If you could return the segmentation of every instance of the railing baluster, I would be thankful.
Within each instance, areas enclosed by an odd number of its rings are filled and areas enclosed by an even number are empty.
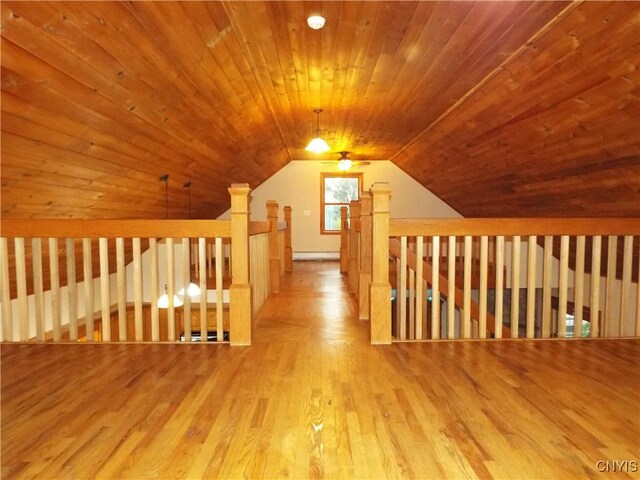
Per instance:
[[[578,236],[576,240],[576,263],[574,287],[574,337],[582,337],[582,328],[584,299],[584,279],[585,257],[585,236]]]
[[[33,275],[34,297],[34,313],[36,340],[40,341],[44,341],[45,337],[44,310],[44,297],[43,280],[42,257],[42,246],[40,238],[32,238],[32,257]],[[72,298],[70,294],[68,298]],[[71,313],[71,308],[68,309]]]
[[[224,261],[222,245],[222,238],[216,236],[215,240],[216,272],[215,278],[216,292],[216,319],[217,341],[221,343],[224,339],[223,306],[223,275]]]
[[[432,302],[431,329],[431,339],[440,339],[440,301],[439,280],[440,238],[439,236],[433,236],[432,239]]]
[[[140,238],[136,237],[133,240],[133,273],[134,295],[134,331],[135,341],[140,342],[144,340],[144,330],[142,304],[143,298],[142,275],[141,244]]]
[[[499,339],[502,338],[502,334],[504,318],[503,310],[504,290],[504,263],[505,241],[505,236],[496,236],[496,265],[495,270],[496,279],[495,302],[495,338]]]
[[[603,336],[608,337],[619,335],[618,329],[614,327],[614,323],[619,325],[619,317],[617,320],[613,311],[613,300],[616,277],[617,257],[617,236],[608,236],[608,250],[607,265],[606,288],[604,303],[604,315]]]
[[[447,339],[455,339],[455,304],[456,272],[456,236],[448,236],[448,250],[447,254],[448,266],[448,275],[447,282],[448,280],[447,303]]]
[[[401,314],[400,289],[400,274],[401,270],[400,265],[401,259],[396,257],[395,262],[395,271],[396,299],[395,308],[396,322],[394,335],[396,339],[401,339],[401,325],[403,321]]]
[[[423,236],[416,236],[416,255],[417,259],[416,266],[416,278],[415,321],[416,321],[415,332],[417,339],[423,339],[423,321],[424,309],[423,307],[425,295],[425,289],[423,276],[424,248],[424,240]]]
[[[53,337],[54,341],[59,341],[60,337],[56,339],[56,331],[59,333],[61,321],[61,304],[59,278],[58,240],[57,238],[49,238],[49,261],[50,277],[51,297],[52,317]],[[57,325],[58,330],[55,329]]]
[[[194,272],[196,277],[200,279],[199,260],[199,247],[198,240],[194,238],[193,245],[193,256]]]
[[[636,284],[636,301],[635,336],[640,336],[640,251],[638,253],[638,278]],[[640,250],[640,241],[638,243],[638,250]]]
[[[10,290],[9,267],[9,257],[8,240],[5,236],[0,239],[0,267],[2,270],[1,277],[2,281],[0,287],[0,291],[2,306],[2,341],[13,341],[13,325]]]
[[[528,253],[527,276],[527,306],[526,329],[526,338],[535,338],[535,303],[536,281],[536,259],[537,237],[531,234],[528,238]]]
[[[625,319],[629,318],[626,313],[627,309],[627,303],[630,299],[631,293],[631,277],[633,260],[632,256],[633,236],[624,236],[623,251],[623,267],[620,300],[620,307],[619,316],[620,326],[619,335],[624,336],[626,331],[625,326]]]
[[[207,239],[207,278],[213,278],[214,274],[213,265],[213,246],[212,241],[211,239]]]
[[[68,306],[69,334],[69,339],[72,341],[78,341],[78,325],[77,302],[77,287],[76,268],[75,245],[74,239],[70,238],[66,238],[66,257],[67,279]]]
[[[116,272],[118,315],[118,340],[122,342],[127,340],[127,323],[126,300],[126,272],[125,253],[124,238],[120,237],[115,239],[116,251]]]
[[[84,286],[85,326],[86,341],[90,342],[94,341],[94,298],[93,277],[92,254],[91,238],[82,238],[83,250],[83,274]],[[58,341],[60,339],[56,337],[56,328],[54,324],[54,341]]]
[[[557,332],[558,336],[562,338],[566,337],[566,325],[567,303],[568,277],[568,264],[569,236],[563,235],[561,239],[560,264],[559,269],[558,296],[558,317]]]
[[[183,256],[182,254],[183,272],[183,290],[184,294],[183,299],[184,304],[183,307],[183,325],[184,339],[187,343],[191,341],[191,297],[188,291],[191,281],[190,247],[191,243],[190,238],[184,237],[182,240],[182,248]]]
[[[200,297],[200,338],[201,342],[207,342],[207,335],[208,331],[207,324],[207,280],[205,272],[206,272],[206,238],[202,237],[198,238],[199,246],[199,266],[201,274],[199,279],[200,283],[201,296]]]
[[[484,235],[480,237],[480,281],[479,304],[478,336],[479,337],[485,340],[487,333],[486,323],[487,319],[487,309],[488,271],[488,236]]]
[[[519,338],[519,321],[520,277],[520,265],[521,237],[515,234],[512,238],[511,274],[511,311],[510,320],[511,338]]]
[[[592,251],[591,274],[590,300],[591,320],[590,337],[598,337],[601,335],[599,310],[600,298],[600,283],[601,261],[601,249],[602,237],[598,235],[592,238]]]
[[[14,238],[14,247],[16,266],[17,305],[18,309],[19,327],[19,341],[25,341],[29,340],[28,309],[27,287],[26,276],[26,262],[25,241],[23,237]]]
[[[159,287],[159,274],[158,270],[159,266],[158,259],[158,243],[157,238],[150,238],[149,242],[150,260],[151,264],[150,269],[151,295],[151,335],[152,341],[157,342],[160,338],[160,324],[159,317],[158,300],[160,296]]]
[[[409,285],[408,289],[409,301],[408,306],[409,304],[408,320],[409,324],[408,333],[408,338],[413,340],[415,337],[415,323],[416,319],[415,312],[415,290],[416,286],[415,271],[408,267],[408,275]],[[412,250],[410,242],[408,249]],[[413,250],[415,252],[415,246]]]
[[[544,240],[543,279],[543,300],[541,338],[549,338],[551,335],[552,324],[551,311],[551,295],[553,268],[552,260],[553,250],[553,236],[545,236]]]
[[[107,342],[111,341],[111,321],[110,317],[109,272],[108,249],[108,239],[103,237],[99,239],[100,274],[101,305],[102,323],[102,340]]]
[[[166,251],[167,273],[167,287],[168,303],[167,314],[168,340],[171,342],[175,341],[175,307],[174,303],[175,287],[175,273],[174,250],[174,239],[169,236],[166,240]]]
[[[636,301],[635,336],[640,336],[640,251],[638,253],[638,278],[636,284]],[[638,250],[640,250],[640,241],[638,243]]]
[[[407,301],[406,289],[407,259],[407,237],[403,235],[400,239],[401,243],[401,254],[398,269],[399,279],[396,299],[398,306],[399,337],[402,341],[406,339],[407,327],[406,309]]]
[[[464,236],[464,246],[463,255],[464,259],[463,298],[462,325],[462,338],[466,339],[470,338],[471,330],[471,299],[472,251],[472,243],[473,237],[469,236]]]

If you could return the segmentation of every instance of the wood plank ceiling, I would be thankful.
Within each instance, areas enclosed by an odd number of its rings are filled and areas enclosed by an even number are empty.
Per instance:
[[[192,180],[192,217],[214,218],[229,207],[227,188],[231,182],[247,182],[255,188],[293,159],[319,159],[303,150],[315,130],[314,108],[324,108],[320,119],[322,134],[335,151],[350,150],[354,159],[390,159],[465,216],[640,216],[639,4],[635,2],[207,2],[2,2],[2,215],[6,218],[161,218],[165,217],[163,174],[169,173],[169,218],[187,218],[186,181]],[[306,27],[305,17],[316,12],[328,18],[325,28],[317,32]]]

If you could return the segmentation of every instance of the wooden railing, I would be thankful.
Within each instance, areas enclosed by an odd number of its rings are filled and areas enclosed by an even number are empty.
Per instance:
[[[0,304],[2,341],[170,341],[200,339],[242,345],[251,344],[252,312],[256,313],[269,293],[269,238],[272,226],[270,222],[249,222],[249,189],[248,185],[233,185],[230,189],[232,209],[231,220],[3,220],[0,244]],[[287,252],[286,237],[290,251],[290,231],[278,232],[277,262]],[[202,293],[193,298],[187,293],[179,291],[191,282],[196,283]],[[166,309],[158,305],[165,293]],[[285,267],[278,267],[279,274]]]
[[[266,205],[267,211],[267,221],[250,221],[250,250],[251,254],[250,269],[251,283],[253,287],[252,294],[252,309],[254,317],[259,311],[269,295],[280,292],[280,278],[286,272],[291,270],[292,261],[291,234],[291,207],[284,207],[284,217],[283,221],[278,221],[278,203],[273,200],[269,200]]]
[[[366,206],[370,200],[363,195],[360,207],[345,226],[342,237],[348,242],[340,248],[346,252],[346,265],[353,264],[354,252],[358,252],[359,271],[355,274],[347,268],[348,277],[358,275],[360,318],[371,318],[371,341],[375,344],[387,344],[394,340],[581,337],[640,336],[640,289],[638,282],[640,239],[640,222],[635,219],[389,219],[390,190],[387,184],[374,184],[371,190],[372,203],[371,214]],[[372,247],[371,281],[367,283],[367,250]],[[355,237],[350,230],[357,230],[361,236]],[[349,241],[360,241],[356,249]],[[370,237],[366,224],[372,222]]]

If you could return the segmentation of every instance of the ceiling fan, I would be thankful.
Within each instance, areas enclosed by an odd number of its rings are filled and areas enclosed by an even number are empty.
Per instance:
[[[337,161],[337,166],[339,170],[344,171],[348,170],[353,166],[368,165],[371,163],[367,161],[354,161],[348,158],[348,154],[351,152],[346,151],[342,151],[338,153],[340,153],[340,157]],[[321,164],[328,165],[336,165],[336,161],[325,161]]]

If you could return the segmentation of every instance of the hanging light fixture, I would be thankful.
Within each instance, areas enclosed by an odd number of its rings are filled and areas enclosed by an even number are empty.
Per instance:
[[[199,295],[201,293],[199,288],[195,283],[190,282],[189,286],[180,290],[179,295],[184,296],[185,292],[191,297]],[[168,184],[169,174],[164,174],[158,179],[165,184],[165,218],[168,219]],[[158,308],[168,308],[169,304],[169,298],[167,290],[167,286],[165,283],[165,293],[159,297],[156,304]],[[173,307],[179,307],[183,305],[183,300],[175,294],[173,296]],[[189,196],[189,218],[190,216],[190,190],[191,182],[186,182],[183,188],[188,188]]]
[[[201,290],[198,285],[194,281],[190,276],[190,283],[186,288],[182,288],[177,294],[183,297],[187,295],[191,297],[199,296],[201,294]],[[188,218],[191,219],[191,186],[192,182],[189,181],[184,183],[183,187],[188,189]]]
[[[338,162],[338,169],[344,172],[350,169],[352,165],[352,161],[351,160],[347,158],[347,156],[349,152],[345,151],[340,152],[341,156]]]
[[[157,304],[158,308],[162,308],[165,309],[169,307],[169,298],[167,290],[167,286],[165,283],[165,293],[158,298]],[[173,307],[179,307],[183,305],[183,300],[174,294],[173,297]]]
[[[330,148],[326,141],[320,138],[319,115],[323,110],[318,108],[319,109],[313,109],[317,116],[317,121],[316,138],[312,139],[305,149],[306,150],[318,154],[326,152],[330,150]]]

